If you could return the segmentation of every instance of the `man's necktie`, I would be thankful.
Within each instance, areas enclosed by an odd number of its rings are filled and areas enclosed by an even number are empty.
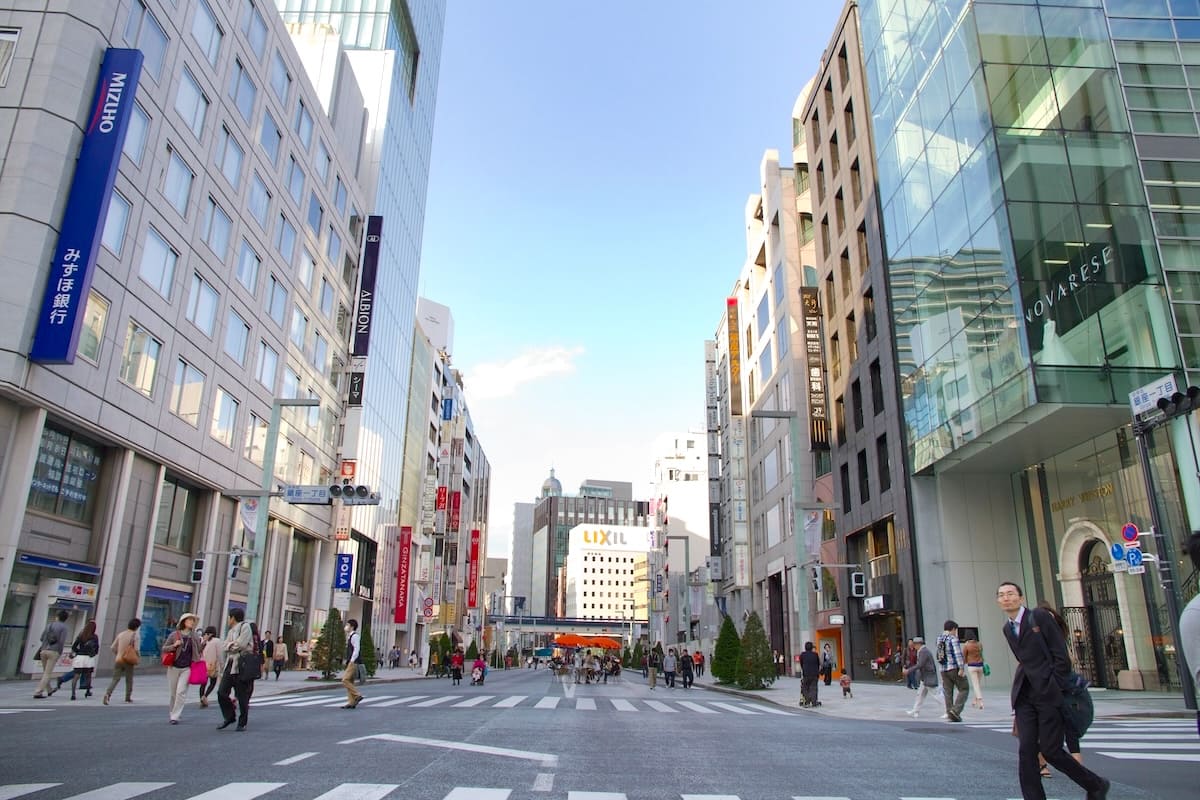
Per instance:
[[[1011,631],[1014,638],[1019,638],[1019,630],[1017,621],[1015,619],[1010,621],[1009,626]]]

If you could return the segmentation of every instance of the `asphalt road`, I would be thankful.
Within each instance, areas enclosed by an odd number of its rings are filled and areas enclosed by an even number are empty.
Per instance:
[[[544,670],[493,671],[484,686],[451,687],[448,680],[417,680],[365,687],[366,701],[356,710],[343,710],[344,695],[335,690],[263,698],[252,706],[248,731],[216,730],[220,712],[189,705],[179,726],[168,726],[165,701],[100,706],[97,698],[51,709],[29,700],[0,710],[0,798],[116,800],[142,796],[148,800],[248,800],[252,798],[314,800],[655,800],[925,799],[1007,800],[1018,796],[1013,738],[998,730],[932,721],[868,722],[836,719],[699,689],[647,689],[639,675],[604,685],[561,685]],[[1111,798],[1172,800],[1197,797],[1197,764],[1126,761],[1086,753],[1089,763],[1115,782]],[[1050,798],[1080,798],[1084,793],[1060,775],[1046,784]]]

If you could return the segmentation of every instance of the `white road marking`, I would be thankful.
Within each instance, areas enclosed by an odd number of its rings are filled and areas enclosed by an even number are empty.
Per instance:
[[[681,795],[681,800],[741,800],[738,796],[731,795],[693,794],[687,794],[685,795]]]
[[[594,698],[579,698],[576,702],[576,710],[596,710],[597,707]]]
[[[317,702],[323,700],[331,700],[340,695],[328,694],[324,694],[316,695],[307,693],[298,695],[295,694],[251,699],[251,706],[285,705],[310,701],[315,704]]]
[[[610,792],[572,791],[568,791],[567,800],[627,800],[626,793]]]
[[[439,740],[393,734],[376,734],[341,741],[340,744],[352,744],[372,740],[377,740],[407,744],[413,744],[492,755],[543,762],[544,767],[557,767],[558,755],[505,748],[465,742]]]
[[[333,789],[319,796],[313,800],[380,800],[397,788],[398,784],[380,784],[344,783]]]
[[[1175,753],[1139,753],[1107,752],[1103,751],[1098,753],[1115,759],[1164,761],[1200,763],[1200,753],[1195,754]]]
[[[1188,743],[1178,742],[1135,742],[1118,739],[1105,740],[1101,742],[1089,741],[1085,738],[1081,741],[1081,745],[1090,749],[1096,747],[1118,747],[1124,750],[1171,750],[1194,751],[1200,754],[1200,741]]]
[[[238,782],[227,784],[216,789],[188,798],[188,800],[250,800],[286,785],[285,783],[250,782]]]
[[[758,705],[742,704],[752,709],[762,712],[779,715],[794,716],[792,712],[787,711],[767,705]]]
[[[485,788],[457,787],[445,796],[444,800],[507,800],[511,793],[511,790],[505,789]]]
[[[629,712],[635,712],[639,710],[630,701],[619,698],[615,698],[611,700],[613,705],[618,711]]]
[[[447,696],[435,697],[431,699],[412,704],[409,708],[422,707],[430,707],[455,700],[461,699],[461,696],[453,695]]]
[[[317,752],[305,752],[273,763],[274,766],[285,766],[297,763],[318,754]]]
[[[331,702],[331,698],[327,697],[323,697],[319,699],[310,699],[299,702],[288,703],[288,707],[294,708],[321,705],[328,705],[335,706],[340,704],[344,704],[348,701],[344,698],[342,698]]]
[[[709,714],[717,714],[718,712],[694,702],[688,701],[677,701],[680,705],[700,713]]]
[[[757,711],[751,711],[729,703],[717,702],[713,701],[712,705],[738,714],[751,715],[761,713]]]
[[[377,707],[390,707],[428,698],[428,695],[415,695],[417,696],[404,697],[380,703]]]
[[[29,784],[17,784],[0,787],[0,800],[8,800],[62,785],[58,783],[31,783]]]
[[[528,697],[520,694],[514,696],[510,696],[494,704],[493,708],[511,708],[518,705]]]
[[[374,696],[364,697],[359,704],[364,705],[392,699],[398,697],[394,695],[382,695],[380,696]]]
[[[56,710],[53,708],[12,708],[10,709],[0,709],[0,714],[31,713],[51,713]]]
[[[121,782],[72,796],[65,800],[127,800],[131,798],[174,785],[170,782]]]
[[[453,707],[471,707],[476,706],[488,700],[494,699],[495,695],[482,695],[477,697],[476,697],[454,704]]]
[[[642,701],[648,706],[662,713],[678,713],[678,710],[671,707],[661,701],[649,700]]]
[[[793,796],[791,800],[850,800],[850,798],[842,796]]]
[[[537,773],[531,790],[537,792],[547,792],[552,791],[555,777],[555,773]]]
[[[902,800],[956,800],[956,798],[936,797],[930,797],[907,796],[899,798]]]
[[[557,696],[546,696],[539,700],[533,707],[537,709],[552,709],[556,708],[562,698]]]
[[[1115,746],[1122,744],[1127,741],[1132,734],[1105,733],[1093,735],[1089,732],[1082,741],[1083,744],[1103,743]],[[1177,741],[1181,738],[1179,734],[1148,734],[1138,732],[1136,736],[1136,741]],[[1200,739],[1195,745],[1200,748]]]

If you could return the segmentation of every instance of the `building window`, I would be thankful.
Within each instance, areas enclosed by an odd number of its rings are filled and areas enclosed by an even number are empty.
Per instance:
[[[285,61],[280,51],[276,50],[273,56],[270,80],[271,89],[282,105],[286,106],[292,80]]]
[[[855,431],[861,430],[864,423],[863,404],[863,400],[860,380],[857,379],[852,382],[851,389],[852,417]]]
[[[846,444],[846,425],[845,402],[844,396],[839,396],[835,401],[834,407],[835,413],[835,425],[837,442],[840,446]]]
[[[300,282],[306,289],[311,290],[313,277],[316,269],[316,261],[314,257],[306,245],[303,249],[302,257],[297,270],[298,274],[297,276]]]
[[[257,88],[239,58],[235,63],[230,86],[230,96],[244,120],[249,123],[253,115],[253,110],[257,92]]]
[[[232,448],[238,408],[238,402],[222,388],[218,387],[214,404],[214,414],[210,434],[212,438],[228,447]]]
[[[190,553],[197,522],[198,499],[194,490],[182,485],[174,478],[166,477],[163,482],[154,540],[156,544]]]
[[[303,352],[306,343],[309,320],[303,313],[298,304],[293,307],[293,312],[290,329],[290,341]]]
[[[293,260],[297,233],[295,228],[285,216],[281,214],[277,233],[276,246],[277,251],[282,258],[284,262],[290,265]]]
[[[183,359],[178,359],[169,404],[169,410],[194,427],[198,427],[199,415],[202,402],[205,378],[204,374]]]
[[[798,220],[799,236],[800,240],[799,245],[803,246],[812,241],[815,234],[813,219],[811,214],[803,212],[799,214]]]
[[[873,293],[873,289],[868,289],[863,296],[863,303],[864,325],[867,341],[869,342],[873,341],[877,334],[877,325],[875,307]]]
[[[853,145],[856,139],[856,126],[852,101],[848,101],[844,109],[844,123],[843,128],[845,132],[848,146]],[[857,161],[854,168],[857,169]]]
[[[155,377],[162,343],[151,335],[147,330],[134,321],[130,320],[124,347],[120,379],[126,384],[148,397],[152,397]]]
[[[348,191],[340,175],[336,177],[335,186],[335,205],[340,215],[345,215],[348,195]]]
[[[287,291],[275,276],[271,275],[269,280],[266,304],[269,316],[281,327],[283,326],[287,297]]]
[[[218,62],[223,33],[209,5],[207,0],[199,0],[191,31],[192,36],[211,65],[215,67]]]
[[[840,256],[840,274],[842,290],[842,297],[844,298],[848,296],[852,287],[852,277],[851,266],[848,249],[843,250]]]
[[[256,294],[259,269],[261,265],[261,258],[253,248],[247,239],[243,238],[241,242],[236,274],[237,279],[252,295]]]
[[[153,227],[148,228],[139,268],[140,277],[151,286],[163,297],[169,301],[178,254]]]
[[[858,452],[857,457],[858,479],[860,502],[864,504],[868,502],[870,497],[867,451],[863,450]]]
[[[186,216],[191,186],[194,179],[194,173],[177,151],[168,146],[169,160],[166,172],[162,193],[168,201],[181,215]]]
[[[252,177],[248,200],[249,210],[261,229],[266,231],[270,204],[272,196],[261,176],[256,171]]]
[[[286,398],[292,398],[299,397],[299,385],[300,381],[298,373],[289,366],[285,366],[282,388],[279,396]]]
[[[149,117],[139,104],[135,102],[132,107],[122,151],[135,165],[140,165],[145,149],[147,139],[149,123]]]
[[[836,381],[840,379],[842,371],[840,347],[840,340],[838,335],[834,334],[830,339],[830,368],[832,380]]]
[[[245,459],[261,466],[263,462],[263,456],[269,424],[252,411],[249,416],[244,452]]]
[[[103,337],[108,313],[110,306],[109,302],[94,290],[90,290],[84,314],[83,323],[81,327],[77,355],[98,366],[100,353],[100,347]]]
[[[252,51],[261,59],[264,51],[267,35],[267,24],[265,18],[256,6],[255,0],[245,0],[248,12],[241,29],[247,40]]]
[[[211,338],[213,333],[216,319],[219,296],[217,291],[198,274],[194,273],[185,317],[207,336]]]
[[[15,56],[16,48],[19,38],[19,29],[11,28],[0,28],[0,87],[6,86],[12,64]]]
[[[334,303],[334,291],[332,286],[327,279],[322,278],[320,292],[320,312],[328,319],[332,319]]]
[[[332,225],[329,228],[329,235],[326,248],[327,256],[331,264],[336,264],[340,256],[341,248],[341,238]]]
[[[145,70],[157,81],[161,72],[168,42],[168,38],[164,30],[142,0],[134,0],[123,36],[126,41],[142,51],[144,59],[143,64]]]
[[[319,239],[324,216],[324,211],[316,192],[312,191],[310,194],[310,200],[308,208],[308,223],[315,236]]]
[[[235,360],[240,365],[244,365],[250,329],[248,324],[235,312],[231,310],[227,321],[225,337],[223,348],[225,353]]]
[[[314,165],[315,170],[320,179],[323,186],[327,186],[332,159],[327,146],[323,140],[319,140]]]
[[[104,246],[116,255],[120,255],[123,247],[123,243],[131,211],[131,204],[120,193],[113,191],[102,235],[102,242]]]
[[[43,429],[28,498],[29,508],[80,522],[90,522],[93,515],[96,485],[101,469],[103,451],[99,446],[47,423]]]
[[[875,415],[882,413],[884,406],[884,400],[881,371],[880,362],[877,359],[870,364],[869,370],[872,398],[872,410]]]
[[[312,116],[303,100],[299,100],[295,121],[295,130],[306,151],[311,147],[314,125]]]
[[[184,68],[176,96],[175,109],[182,119],[198,140],[202,137],[204,123],[210,102],[189,70]]]
[[[852,364],[857,361],[859,355],[857,333],[857,329],[855,315],[852,313],[847,316],[846,321],[847,355],[849,362]]]
[[[312,364],[322,375],[326,374],[328,367],[328,346],[326,340],[319,331],[314,334],[314,342]]]
[[[848,464],[841,464],[839,471],[839,475],[841,487],[842,503],[842,509],[843,513],[848,513],[851,509],[851,491],[849,481],[849,473]]]
[[[877,438],[876,444],[880,491],[882,493],[890,490],[891,486],[890,460],[888,450],[887,436],[884,434]]]
[[[275,386],[278,363],[278,353],[264,341],[260,341],[258,360],[257,380],[264,386],[273,391]]]
[[[290,161],[287,176],[287,184],[289,192],[298,208],[302,208],[302,195],[305,179],[304,174],[294,155],[289,157]]]
[[[217,257],[220,262],[224,262],[228,254],[231,235],[232,223],[229,217],[210,195],[208,202],[201,232],[202,238]]]
[[[281,151],[282,133],[269,111],[264,113],[260,131],[260,144],[272,165],[276,165]]]
[[[244,157],[244,150],[235,139],[227,127],[222,126],[221,140],[218,145],[216,155],[216,164],[231,186],[236,190],[239,186],[241,169]]]

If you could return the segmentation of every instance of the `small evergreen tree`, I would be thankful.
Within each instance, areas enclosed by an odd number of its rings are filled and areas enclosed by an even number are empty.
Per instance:
[[[776,678],[776,668],[773,662],[772,653],[761,621],[756,612],[752,612],[746,622],[742,636],[735,680],[742,689],[756,690],[770,686]]]
[[[473,639],[465,654],[465,658],[466,662],[471,663],[479,656],[479,652],[476,641]]]
[[[361,630],[360,641],[360,655],[364,667],[368,676],[374,676],[378,666],[378,662],[376,650],[371,634],[370,624],[364,620]]]
[[[632,655],[630,649],[627,647],[625,647],[622,652],[622,658],[621,662],[623,667],[627,668],[632,666]]]
[[[721,683],[732,683],[736,677],[737,666],[740,658],[741,642],[731,616],[725,615],[713,653],[712,662],[709,666],[711,674]]]
[[[339,611],[334,607],[329,613],[317,642],[313,649],[312,657],[313,667],[322,673],[322,677],[327,680],[331,678],[335,672],[339,672],[344,662],[346,641],[342,619]]]
[[[641,641],[639,639],[635,644],[632,655],[632,660],[628,666],[634,669],[640,669],[644,652]]]

